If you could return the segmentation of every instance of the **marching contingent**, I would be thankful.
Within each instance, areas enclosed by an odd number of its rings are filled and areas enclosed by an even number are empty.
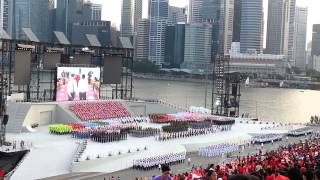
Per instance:
[[[203,135],[211,133],[214,133],[222,131],[227,131],[231,130],[231,126],[229,125],[225,125],[219,126],[213,125],[212,127],[208,128],[194,129],[190,129],[190,127],[187,131],[177,132],[168,133],[166,132],[161,132],[159,136],[156,137],[156,140],[160,141],[173,140],[171,139],[185,138],[194,136]]]
[[[129,132],[131,136],[136,137],[145,137],[154,136],[160,133],[160,129],[156,128],[152,128],[150,127],[146,128],[142,128],[141,126],[140,126],[135,129],[129,131],[131,132]]]
[[[239,145],[235,144],[218,144],[216,145],[209,146],[202,148],[200,148],[198,154],[200,155],[198,156],[208,157],[212,157],[217,156],[228,153],[234,152],[239,150]]]
[[[293,136],[299,136],[309,134],[313,132],[314,131],[310,128],[306,127],[305,128],[301,128],[293,130],[290,130],[288,133],[288,135]]]
[[[117,141],[126,140],[127,138],[127,133],[125,133],[120,130],[121,131],[109,132],[96,132],[91,135],[91,137],[92,141],[101,143],[105,143]]]
[[[269,134],[264,134],[256,135],[252,137],[252,142],[255,143],[259,143],[272,142],[281,140],[283,138],[283,134],[276,134],[273,133]]]
[[[161,168],[161,165],[166,164],[170,165],[178,163],[184,163],[184,162],[186,158],[186,152],[182,152],[180,153],[170,153],[168,154],[151,157],[144,158],[135,160],[133,162],[133,167],[134,169],[143,170],[150,170],[158,167]]]

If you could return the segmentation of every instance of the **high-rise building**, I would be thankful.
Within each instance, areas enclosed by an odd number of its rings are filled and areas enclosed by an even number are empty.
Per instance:
[[[308,12],[308,8],[298,7],[296,8],[295,17],[295,31],[294,35],[295,39],[293,52],[294,52],[292,59],[295,60],[295,66],[301,68],[301,69],[305,69],[306,67],[306,50],[307,30],[307,24]]]
[[[0,28],[5,29],[3,30],[8,31],[9,15],[9,4],[8,0],[0,0]]]
[[[135,48],[136,55],[136,59],[139,60],[148,60],[149,46],[149,19],[140,19],[139,23],[138,21],[137,33],[136,50]]]
[[[111,36],[111,32],[110,21],[84,21],[80,23],[73,23],[72,30],[72,36],[71,41],[73,44],[77,44],[81,45],[90,46],[90,44],[88,40],[87,39],[86,34],[92,34],[96,35],[98,39],[102,46],[109,46],[111,42],[110,40]]]
[[[312,63],[313,64],[311,53],[312,49],[312,41],[309,42],[307,44],[306,58],[307,60],[307,69],[312,69],[313,67]]]
[[[202,13],[201,15],[202,5],[204,0],[190,0],[189,3],[189,16],[188,21],[191,23],[201,23],[202,21]]]
[[[233,34],[232,41],[235,42],[240,42],[240,37],[241,21],[241,1],[243,0],[234,0],[234,10],[233,27]]]
[[[91,8],[91,20],[94,21],[101,21],[101,14],[102,8],[102,4],[98,4],[92,3]]]
[[[143,1],[141,0],[135,0],[134,3],[135,1],[134,8],[135,6],[134,13],[135,11],[134,16],[134,32],[137,32],[138,24],[141,19],[142,19],[142,15]]]
[[[268,10],[267,35],[266,50],[266,52],[270,54],[283,54],[283,39],[284,21],[283,23],[285,12],[285,1],[287,0],[271,0],[269,1]]]
[[[56,22],[56,18],[55,20],[56,15],[55,0],[49,0],[49,6],[48,11],[49,15],[48,32],[48,36],[49,42],[53,42],[54,36],[53,31],[55,30]]]
[[[231,48],[233,32],[233,28],[234,8],[234,0],[221,0],[220,5],[221,5],[219,21],[219,32],[220,52],[226,54],[224,53],[228,53]]]
[[[136,33],[138,21],[142,18],[142,0],[122,0],[121,22],[120,32],[122,37],[129,37],[131,38],[134,34],[135,31]]]
[[[224,53],[228,52],[231,48],[233,28],[234,8],[234,0],[190,0],[189,9],[189,22],[194,23],[208,23],[213,24],[213,33],[212,38],[213,44],[213,51],[214,55],[219,52]]]
[[[241,9],[240,42],[240,48],[242,53],[244,53],[250,50],[254,49],[258,52],[262,52],[263,38],[263,0],[243,0],[241,3]]]
[[[169,0],[149,0],[149,17],[150,21],[149,40],[149,60],[157,65],[161,66],[164,61],[165,43],[165,33],[166,27],[168,23],[168,18]]]
[[[194,23],[200,23],[204,22],[213,23],[219,18],[220,14],[220,9],[221,5],[220,4],[225,0],[190,0],[189,3],[189,22]]]
[[[186,23],[187,21],[187,19],[186,8],[175,7],[173,6],[169,6],[168,19],[168,23],[172,25],[174,25],[178,23],[178,22],[182,22]]]
[[[73,23],[79,23],[85,21],[89,21],[93,18],[91,17],[92,13],[92,5],[90,2],[86,2],[83,0],[57,0],[56,19],[55,18],[56,24],[55,30],[57,30],[65,33],[68,38],[71,39],[72,37],[72,29]]]
[[[211,64],[212,42],[211,43],[212,35],[212,26],[211,24],[201,23],[190,23],[185,26],[185,30],[184,61],[181,67],[184,68],[189,69],[193,71],[193,73],[199,73],[207,71],[211,71],[211,69],[209,65]]]
[[[132,0],[123,0],[122,3],[121,20],[120,32],[122,37],[129,37],[133,36],[134,28],[134,1]]]
[[[171,67],[179,68],[181,64],[184,60],[184,55],[185,35],[185,26],[186,26],[184,22],[178,22],[180,23],[171,26],[167,26],[166,31],[165,50],[165,63]]]
[[[296,15],[295,17],[296,9],[296,0],[290,0],[289,5],[289,23],[288,46],[288,59],[291,64],[294,64],[295,62],[295,58],[294,60],[295,54],[295,39],[296,41],[295,32],[295,23]]]
[[[316,55],[314,56],[319,56],[320,54],[320,24],[314,24],[313,26],[312,41],[312,49],[311,54],[312,56]]]
[[[320,71],[320,24],[315,24],[313,25],[312,42],[312,48],[311,52],[312,60],[312,68],[315,70]]]
[[[292,60],[294,44],[294,21],[295,15],[294,17],[295,11],[295,0],[269,0],[268,11],[267,39],[266,46],[266,52],[270,54],[283,54],[288,56],[289,60]],[[290,53],[290,58],[289,56]]]
[[[48,35],[49,33],[49,0],[40,0],[36,1],[30,0],[12,0],[10,4],[10,17],[10,28],[9,32],[12,37],[18,39],[28,39],[22,30],[22,28],[30,28],[39,39],[41,41],[47,42],[50,40]]]

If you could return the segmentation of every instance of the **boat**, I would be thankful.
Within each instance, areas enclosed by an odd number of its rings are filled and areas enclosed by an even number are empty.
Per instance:
[[[245,82],[245,87],[249,87],[250,84],[250,80],[248,76]]]
[[[284,87],[284,81],[281,81],[279,85],[281,89],[282,88]]]

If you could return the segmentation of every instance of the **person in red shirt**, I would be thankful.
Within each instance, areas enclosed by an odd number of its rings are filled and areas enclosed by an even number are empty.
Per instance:
[[[4,170],[0,169],[0,180],[3,180],[5,175],[5,174]]]

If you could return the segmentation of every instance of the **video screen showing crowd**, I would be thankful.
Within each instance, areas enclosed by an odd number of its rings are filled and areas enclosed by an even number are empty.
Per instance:
[[[57,85],[56,101],[69,101],[90,100],[95,100],[99,99],[100,79],[100,68],[98,67],[90,68],[92,67],[57,67],[57,82],[56,87]]]

